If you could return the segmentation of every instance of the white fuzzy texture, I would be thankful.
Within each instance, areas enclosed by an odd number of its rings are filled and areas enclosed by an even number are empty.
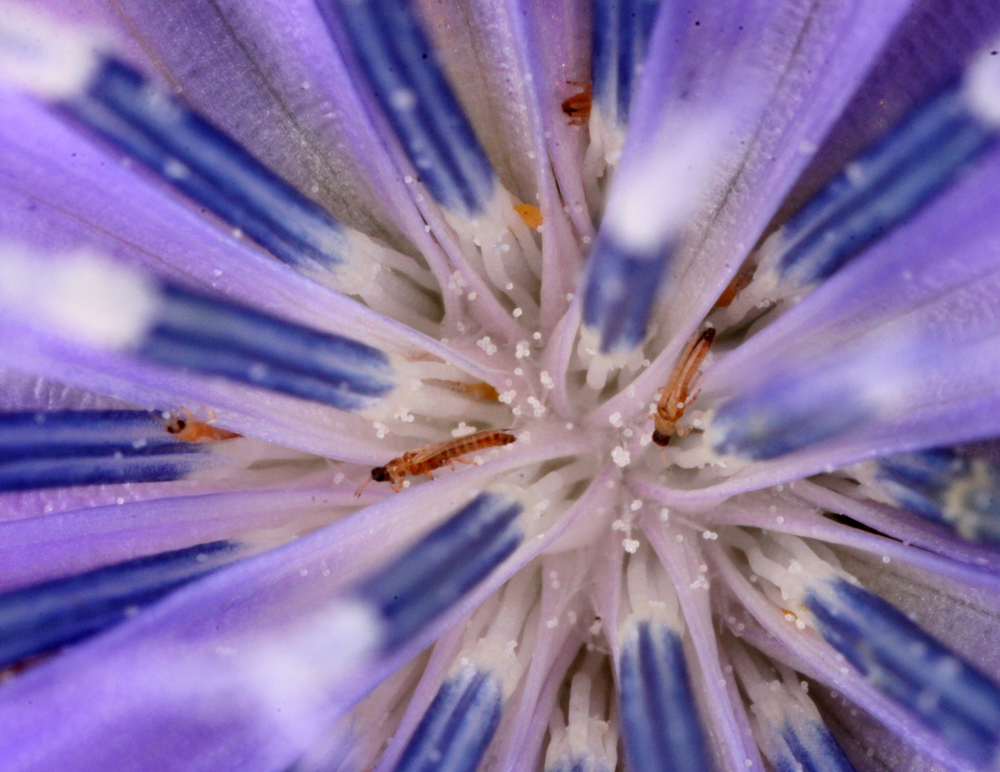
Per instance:
[[[683,637],[685,629],[684,623],[680,612],[678,596],[665,571],[653,552],[649,547],[643,546],[642,551],[638,550],[628,559],[625,588],[631,611],[621,625],[619,633],[622,640],[626,640],[640,621],[649,621],[665,626],[678,635]]]
[[[508,581],[503,590],[500,605],[484,634],[464,647],[452,669],[452,675],[457,675],[472,662],[480,669],[491,673],[500,685],[505,699],[511,696],[528,667],[533,653],[539,618],[541,612],[538,575],[533,572],[521,571]]]
[[[56,259],[43,258],[17,245],[0,244],[0,310],[34,326],[39,326],[76,341],[101,348],[120,349],[140,342],[154,319],[159,303],[156,287],[142,277],[119,265],[85,252],[80,252]]]
[[[635,257],[656,257],[669,242],[675,239],[703,200],[721,143],[724,121],[706,117],[686,116],[669,122],[647,148],[618,170],[603,225],[613,239]]]
[[[371,658],[377,649],[382,633],[378,612],[369,603],[341,600],[332,602],[324,609],[275,640],[271,640],[249,652],[244,688],[267,706],[309,704],[322,701],[331,684],[336,684],[367,659]]]
[[[97,65],[98,59],[95,50],[100,41],[92,34],[61,24],[41,13],[18,3],[0,2],[0,78],[45,99],[60,99],[79,93],[89,81]]]
[[[991,43],[974,58],[966,70],[964,88],[964,94],[970,109],[977,117],[1000,130],[1000,55],[991,54],[1000,44],[1000,39]]]

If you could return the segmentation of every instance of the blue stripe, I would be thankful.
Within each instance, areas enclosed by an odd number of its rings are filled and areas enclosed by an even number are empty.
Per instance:
[[[198,446],[177,440],[165,431],[164,421],[158,414],[142,410],[68,410],[47,412],[32,411],[0,414],[0,463],[11,459],[40,458],[57,458],[77,456],[142,455],[181,452],[198,452]]]
[[[146,411],[111,410],[89,411],[20,412],[0,415],[0,492],[81,485],[170,481],[183,477],[201,465],[198,455],[208,450],[207,446],[175,440],[165,429],[163,419]]]
[[[938,488],[946,487],[957,477],[969,473],[969,462],[949,448],[940,448],[913,453],[899,454],[878,459],[881,471],[900,482],[905,482]]]
[[[969,474],[971,470],[969,462],[947,448],[885,457],[877,460],[878,469],[873,483],[884,493],[894,500],[897,506],[936,522],[947,523],[943,512],[946,493],[949,487]]]
[[[620,665],[620,704],[623,736],[630,770],[634,772],[708,772],[710,768],[704,736],[693,697],[681,637],[666,626],[642,621],[627,639],[622,649]]]
[[[917,453],[903,454],[878,459],[874,485],[901,508],[930,520],[949,526],[966,538],[982,541],[1000,542],[1000,471],[986,460],[973,461],[946,447]]]
[[[598,104],[604,113],[611,117],[617,104],[618,27],[619,9],[622,0],[592,0],[591,5],[592,26],[591,33],[591,72],[593,101]]]
[[[826,640],[860,671],[876,687],[895,700],[955,751],[979,764],[985,764],[995,759],[1000,742],[1000,688],[927,634],[894,607],[874,594],[838,578],[818,590],[809,590],[804,603],[815,617],[817,629]]]
[[[474,772],[486,750],[500,722],[503,704],[502,691],[499,683],[491,674],[470,666],[443,683],[402,754],[394,772]]]
[[[825,726],[811,721],[807,722],[800,720],[794,725],[787,721],[781,733],[791,752],[793,758],[777,760],[774,765],[777,772],[834,772],[854,772],[854,768],[844,754],[841,748]]]
[[[921,107],[870,150],[850,165],[782,228],[776,254],[776,265],[781,278],[795,286],[804,286],[824,279],[838,270],[868,244],[908,218],[949,184],[976,158],[995,143],[995,129],[985,125],[969,112],[959,86],[955,86]]]
[[[592,37],[591,74],[594,99],[601,108],[602,114],[613,126],[627,125],[631,106],[648,50],[648,42],[656,20],[660,0],[592,0]]]
[[[174,98],[150,84],[143,76],[115,58],[105,58],[86,92],[62,103],[62,107],[79,121],[146,166],[171,185],[250,237],[280,260],[298,268],[328,268],[347,259],[348,244],[336,219],[254,159],[234,140]]]
[[[383,644],[387,649],[393,649],[411,638],[486,577],[516,549],[523,539],[524,532],[517,519],[524,506],[494,493],[483,492],[398,558],[359,587],[357,595],[378,609],[384,620],[386,629]]]
[[[596,332],[600,341],[600,351],[604,354],[632,351],[645,340],[650,320],[662,285],[667,263],[672,254],[672,248],[668,246],[657,256],[652,257],[631,253],[605,235],[597,240],[589,258],[583,306],[583,320],[586,327]]]
[[[425,185],[439,204],[452,211],[469,215],[482,211],[494,194],[495,176],[490,163],[451,89],[431,47],[420,27],[409,2],[405,0],[317,0],[317,5],[334,32],[342,28],[346,32],[359,63],[371,84],[375,96]]]
[[[553,763],[545,767],[545,772],[613,772],[606,758],[598,758],[591,753],[581,756],[567,756],[559,758]]]
[[[18,491],[84,485],[104,485],[130,483],[161,482],[181,479],[199,468],[194,456],[178,454],[174,455],[128,456],[121,458],[103,458],[91,457],[13,461],[0,463],[0,491]]]
[[[137,608],[152,603],[180,586],[239,558],[240,545],[225,541],[219,541],[128,561],[70,577],[51,581],[0,595],[0,666],[6,666],[87,637],[127,619]]]
[[[367,408],[394,388],[393,371],[387,356],[377,349],[345,338],[317,331],[217,299],[193,294],[181,289],[170,287],[163,289],[163,303],[156,321],[137,350],[138,355],[155,362],[232,380],[349,410]]]
[[[735,455],[754,460],[764,460],[777,457],[827,439],[856,426],[870,416],[873,408],[859,400],[856,388],[851,383],[844,383],[838,371],[840,363],[783,377],[776,375],[771,381],[721,405],[712,419],[713,449],[719,455]]]

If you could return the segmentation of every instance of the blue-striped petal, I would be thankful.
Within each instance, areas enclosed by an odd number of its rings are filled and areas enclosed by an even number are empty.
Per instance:
[[[672,249],[669,244],[651,254],[644,254],[619,244],[612,236],[601,234],[590,255],[583,304],[583,322],[586,328],[593,331],[600,343],[600,353],[607,354],[632,351],[644,341]]]
[[[157,363],[187,369],[201,374],[217,376],[349,410],[367,407],[394,388],[392,368],[386,355],[374,348],[351,340],[281,320],[248,308],[174,287],[165,287],[160,294],[160,305],[155,319],[135,349],[138,356]]]
[[[499,725],[503,703],[502,687],[498,680],[488,672],[472,665],[445,680],[422,719],[393,772],[474,772]]]
[[[819,722],[800,720],[796,722],[787,722],[781,732],[782,737],[785,741],[787,753],[778,753],[773,761],[776,772],[854,772],[854,769],[825,725]]]
[[[931,520],[947,525],[966,538],[982,541],[1000,542],[1000,472],[988,460],[965,457],[949,447],[885,457],[874,462],[871,485],[878,496],[901,508]]]
[[[619,697],[623,735],[630,768],[635,772],[653,772],[668,769],[678,772],[706,772],[710,769],[703,732],[695,705],[681,635],[664,625],[642,621],[623,644],[621,657]]]
[[[815,624],[821,635],[874,685],[899,703],[958,752],[979,764],[985,764],[995,759],[1000,748],[1000,687],[929,636],[897,609],[865,589],[837,577],[809,589],[803,602],[815,617]]]
[[[154,171],[157,175],[257,242],[275,256],[294,267],[305,271],[328,270],[339,263],[349,262],[348,245],[342,226],[329,214],[261,164],[231,138],[180,102],[156,87],[129,66],[112,57],[104,57],[84,92],[61,101],[61,107],[78,121]]]
[[[767,247],[761,265],[776,274],[778,281],[793,290],[828,278],[869,244],[915,213],[996,142],[997,127],[976,112],[961,85],[954,85],[916,110],[872,148],[850,164],[782,227]]]
[[[316,0],[335,37],[343,32],[361,67],[371,84],[375,96],[425,185],[439,204],[453,212],[469,215],[482,211],[493,196],[496,180],[492,167],[451,89],[408,0]]]
[[[363,583],[357,590],[359,598],[375,607],[384,624],[383,645],[389,650],[407,641],[483,579],[518,547],[524,537],[524,530],[517,518],[524,506],[497,494],[484,491],[388,566]]]
[[[592,0],[591,69],[593,100],[599,106],[601,117],[614,127],[627,125],[633,95],[636,90],[646,56],[648,43],[659,8],[659,0]]]
[[[53,580],[0,595],[0,668],[87,637],[127,619],[142,607],[155,601],[177,588],[239,558],[242,551],[240,545],[226,541],[219,541],[131,560],[70,577]]]
[[[80,485],[114,484],[176,480],[205,465],[200,455],[209,449],[207,445],[177,440],[166,431],[162,418],[146,411],[120,410],[90,410],[84,411],[25,412],[0,414],[0,490],[11,491]]]

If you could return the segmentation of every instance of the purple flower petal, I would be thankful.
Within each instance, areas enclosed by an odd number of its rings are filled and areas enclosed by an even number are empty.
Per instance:
[[[655,362],[634,382],[638,395],[649,395],[666,381],[675,356],[695,328],[691,321],[704,317],[732,278],[810,158],[796,149],[817,146],[852,96],[862,76],[874,62],[896,23],[908,9],[908,2],[894,2],[877,5],[827,6],[804,9],[770,5],[768,17],[756,18],[746,30],[731,30],[726,24],[740,25],[740,15],[705,9],[708,18],[719,18],[720,27],[706,43],[711,51],[716,38],[742,40],[749,48],[750,62],[760,68],[746,114],[732,130],[738,138],[749,139],[742,157],[734,158],[726,182],[713,191],[712,217],[698,226],[692,248],[679,258],[675,279],[665,297],[667,313],[662,321],[670,340]],[[615,411],[623,412],[627,400],[621,395],[603,403],[594,420],[599,423]],[[710,100],[719,94],[719,81],[701,74],[702,100]],[[635,122],[643,108],[644,90],[639,93]],[[763,48],[755,44],[766,34],[769,44]],[[650,60],[657,56],[655,37]],[[659,109],[668,110],[673,106],[669,100]]]
[[[539,756],[543,732],[539,731],[553,710],[556,697],[556,687],[579,650],[581,642],[581,627],[585,627],[588,613],[581,591],[585,583],[587,562],[579,553],[570,552],[545,556],[542,562],[542,601],[538,632],[530,667],[523,680],[524,685],[516,709],[498,732],[497,745],[503,769],[511,770]]]
[[[374,235],[400,239],[377,187],[374,191],[368,169],[342,150],[345,140],[353,141],[360,133],[323,99],[323,90],[316,81],[318,73],[331,70],[332,49],[315,45],[324,41],[315,35],[310,59],[287,56],[289,49],[303,45],[314,9],[306,1],[280,10],[263,5],[247,8],[236,6],[207,6],[188,2],[165,6],[140,0],[130,0],[100,10],[100,17],[91,21],[116,32],[121,42],[143,52],[152,72],[196,109],[250,150],[259,160],[339,217]],[[355,158],[374,160],[360,152]]]
[[[941,739],[932,734],[907,711],[883,695],[874,687],[844,667],[831,648],[817,636],[804,636],[786,621],[782,612],[739,574],[729,560],[718,553],[722,551],[711,545],[709,550],[717,567],[738,599],[767,631],[754,634],[752,622],[737,622],[737,631],[765,653],[788,664],[809,677],[818,679],[855,702],[860,704],[879,721],[897,733],[907,738],[910,744],[937,761],[955,770],[970,770],[976,767],[954,754]]]
[[[0,188],[3,204],[0,225],[6,239],[27,242],[44,251],[68,251],[82,246],[117,257],[170,280],[217,289],[236,299],[305,323],[369,341],[380,338],[437,350],[440,345],[303,277],[252,247],[221,231],[186,205],[142,179],[61,123],[45,109],[22,96],[0,89],[6,121],[0,132],[0,153],[5,169],[16,182]],[[74,157],[74,174],[64,170],[64,157]],[[107,208],[110,200],[122,200],[114,210]],[[37,142],[26,143],[24,137],[37,137]]]
[[[644,513],[642,521],[644,531],[671,575],[698,658],[700,675],[694,688],[703,694],[703,703],[707,708],[711,723],[710,736],[715,740],[717,757],[724,768],[762,770],[763,766],[758,749],[753,741],[749,723],[731,676],[724,674],[712,619],[707,586],[697,580],[705,578],[701,569],[704,557],[693,542],[697,535],[693,530],[662,521],[657,514]]]
[[[222,539],[242,541],[263,548],[276,545],[297,534],[329,524],[358,507],[352,491],[314,489],[227,493],[179,497],[87,508],[0,524],[3,546],[0,550],[5,570],[0,582],[0,589],[10,589],[89,570],[114,563]]]

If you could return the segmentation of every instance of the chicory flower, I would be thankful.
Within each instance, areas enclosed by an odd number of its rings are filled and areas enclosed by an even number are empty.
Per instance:
[[[90,7],[0,5],[0,667],[0,769],[32,770],[661,770],[994,768],[1000,755],[997,520],[1000,340],[997,319],[1000,93],[999,14],[990,3],[751,2],[303,0],[230,5],[128,1]]]

